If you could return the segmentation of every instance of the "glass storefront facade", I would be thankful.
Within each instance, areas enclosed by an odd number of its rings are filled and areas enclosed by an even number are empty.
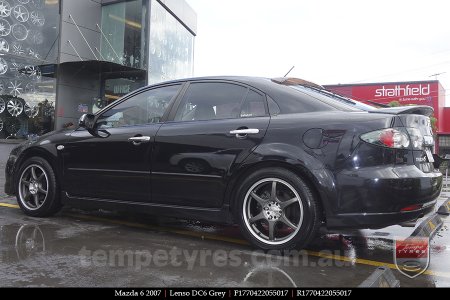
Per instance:
[[[13,138],[25,138],[29,135],[40,134],[53,130],[55,101],[56,77],[55,66],[58,58],[59,32],[59,0],[50,1],[40,0],[0,0],[0,139]]]
[[[146,43],[148,34],[147,17],[147,12],[148,2],[145,0],[135,0],[107,5],[102,8],[102,29],[103,33],[101,43],[101,49],[102,57],[106,60],[130,67],[141,69],[147,69]]]
[[[125,95],[145,85],[193,75],[194,41],[196,26],[196,13],[182,0],[133,0],[121,1],[105,0],[99,1],[79,0],[0,0],[0,139],[25,139],[57,129],[73,126],[83,113],[94,113]]]
[[[190,32],[171,14],[157,1],[153,0],[151,8],[150,27],[149,64],[149,74],[148,83],[150,84],[168,80],[193,76],[194,48],[194,35]]]

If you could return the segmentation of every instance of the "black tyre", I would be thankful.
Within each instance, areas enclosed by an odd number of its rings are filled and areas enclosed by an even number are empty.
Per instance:
[[[17,200],[20,207],[27,215],[35,217],[45,217],[50,216],[58,212],[62,208],[59,196],[59,191],[54,171],[49,163],[45,159],[38,157],[33,157],[24,162],[19,171],[17,181],[16,179],[17,196]]]
[[[304,247],[314,237],[321,223],[321,215],[319,206],[310,187],[297,175],[285,169],[279,168],[260,169],[245,179],[238,191],[235,212],[242,233],[254,246],[267,250],[278,250],[299,249]]]

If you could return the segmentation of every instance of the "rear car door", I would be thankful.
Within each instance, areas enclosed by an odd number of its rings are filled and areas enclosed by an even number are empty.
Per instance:
[[[162,123],[162,119],[170,104],[175,98],[181,88],[181,84],[153,88],[139,93],[124,101],[102,112],[97,121],[101,137],[93,136],[85,130],[78,130],[72,133],[62,152],[64,165],[63,189],[71,197],[76,197],[139,202],[149,202],[151,191],[150,173],[151,169],[151,152],[156,134]]]
[[[169,205],[212,208],[221,206],[222,204],[230,171],[240,165],[245,159],[261,142],[264,137],[270,121],[265,95],[249,87],[229,82],[208,82],[191,82],[183,97],[177,103],[169,121],[162,125],[156,137],[155,148],[152,157],[152,202]]]

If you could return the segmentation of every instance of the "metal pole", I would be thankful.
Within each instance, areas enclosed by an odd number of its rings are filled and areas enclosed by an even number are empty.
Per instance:
[[[70,44],[74,51],[77,55],[82,62],[83,60],[79,54],[76,49],[73,45],[70,40],[66,41]]]

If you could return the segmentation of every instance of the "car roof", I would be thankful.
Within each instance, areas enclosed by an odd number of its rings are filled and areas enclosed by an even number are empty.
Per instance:
[[[292,96],[299,96],[293,90],[286,88],[286,85],[276,82],[269,78],[262,77],[240,76],[208,76],[204,77],[198,77],[186,78],[175,80],[163,82],[151,86],[155,86],[168,84],[175,83],[183,83],[188,81],[192,82],[199,81],[226,81],[239,83],[248,85],[253,87],[265,93],[274,99],[277,99],[281,97]],[[281,81],[281,78],[277,78],[277,81]]]
[[[206,81],[210,80],[219,81],[231,81],[238,82],[254,86],[265,87],[265,86],[269,87],[272,79],[262,77],[240,76],[206,76],[202,77],[193,77],[174,80],[158,83],[154,85],[176,83],[180,83],[188,81]]]

